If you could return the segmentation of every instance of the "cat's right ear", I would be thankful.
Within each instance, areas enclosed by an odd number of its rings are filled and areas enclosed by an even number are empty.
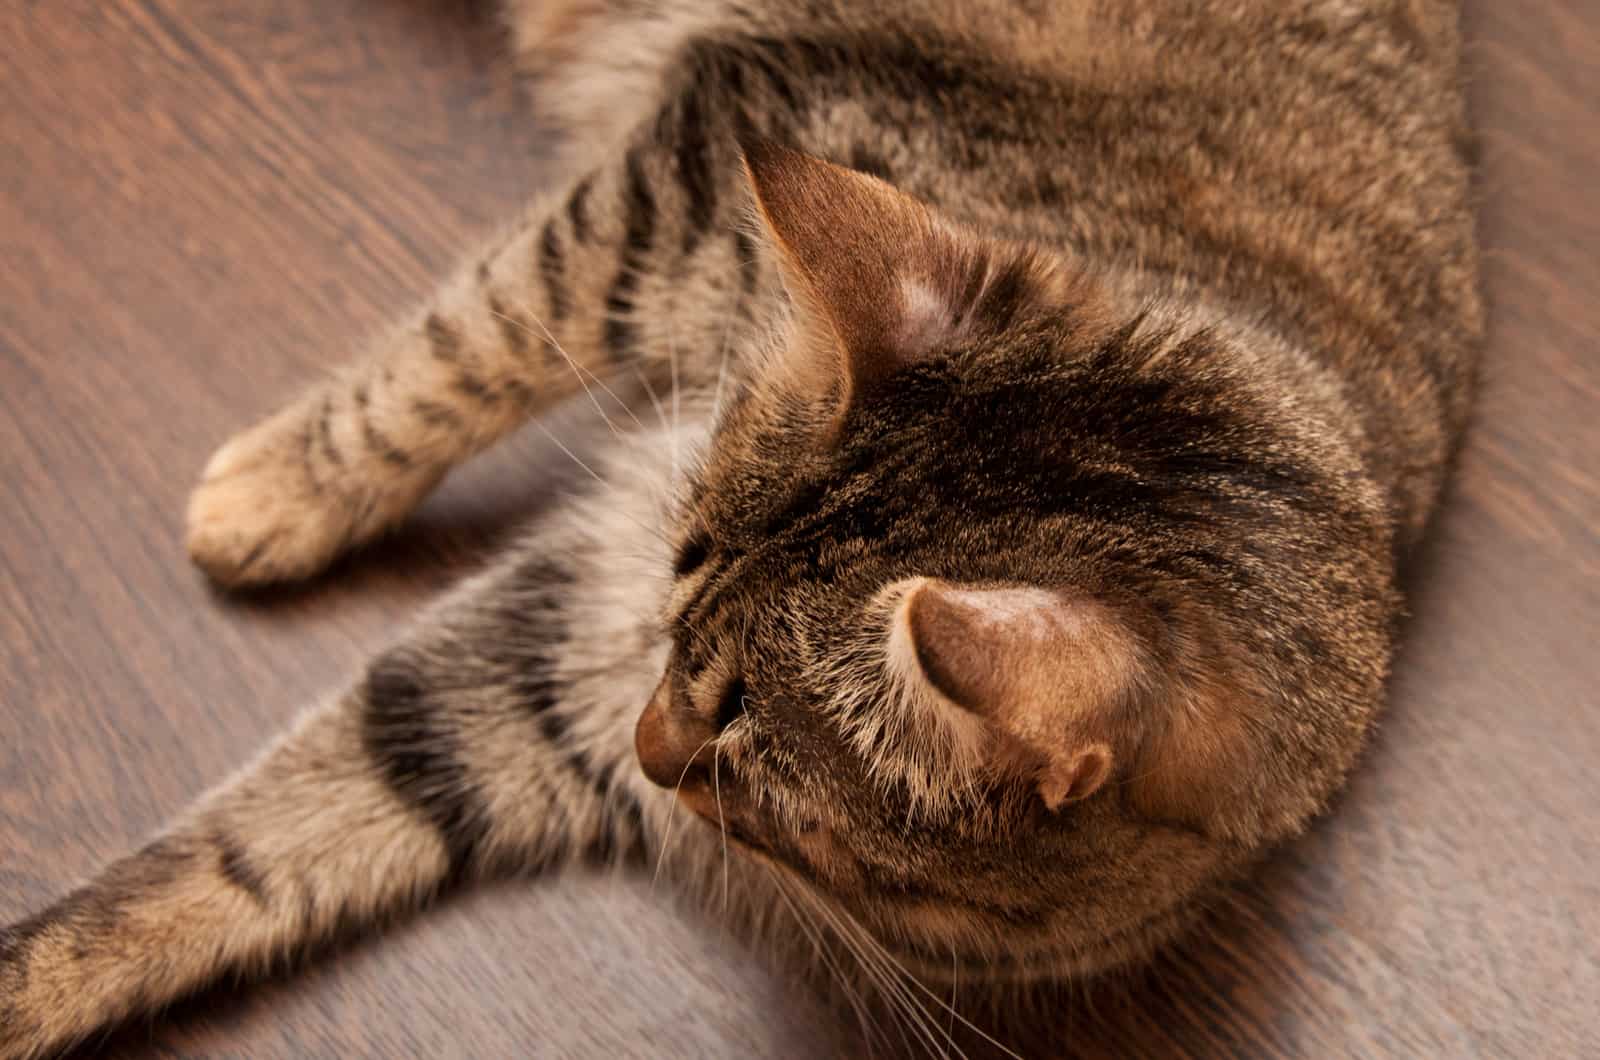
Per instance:
[[[1032,771],[1041,799],[1053,810],[1091,796],[1108,780],[1124,751],[1122,708],[1137,678],[1140,661],[1135,639],[1111,609],[1090,598],[1068,592],[1024,586],[967,586],[920,578],[907,589],[896,614],[891,644],[895,665],[956,716],[944,719],[963,727],[980,726],[992,751]]]
[[[1035,278],[1048,270],[1026,250],[987,242],[939,218],[928,206],[884,181],[769,142],[743,144],[745,166],[760,220],[801,318],[795,344],[783,354],[783,368],[804,390],[848,400],[903,367],[947,347],[998,312],[1011,313],[1029,295]]]
[[[1180,674],[1158,674],[1126,614],[1084,592],[1019,585],[969,585],[918,577],[899,585],[887,656],[900,681],[915,685],[915,703],[930,704],[939,716],[926,720],[942,726],[969,763],[987,756],[992,765],[1029,771],[1043,802],[1053,810],[1087,798],[1121,773],[1132,805],[1150,817],[1243,837],[1264,826],[1239,810],[1251,805],[1250,786],[1263,772],[1252,713],[1269,698],[1225,647],[1200,635],[1192,617],[1171,641],[1188,645]],[[1164,710],[1148,707],[1156,690]]]

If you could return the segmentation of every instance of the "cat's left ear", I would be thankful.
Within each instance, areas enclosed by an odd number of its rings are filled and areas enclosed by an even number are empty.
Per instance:
[[[954,344],[969,330],[1014,314],[1046,268],[1027,250],[980,239],[939,218],[928,206],[881,180],[774,144],[759,142],[744,145],[745,164],[761,219],[778,254],[785,280],[810,332],[785,353],[790,374],[814,390],[848,398],[908,364]]]
[[[1024,586],[970,587],[929,579],[911,585],[896,614],[892,650],[913,680],[921,680],[949,710],[961,712],[956,721],[987,726],[999,746],[1015,748],[1024,764],[1031,762],[1040,796],[1051,810],[1091,796],[1109,780],[1120,754],[1119,724],[1128,693],[1136,682],[1140,656],[1132,634],[1109,607],[1084,595]]]

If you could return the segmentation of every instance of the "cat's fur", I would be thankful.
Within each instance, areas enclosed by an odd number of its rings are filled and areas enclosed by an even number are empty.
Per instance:
[[[549,0],[510,7],[514,45],[544,116],[564,131],[569,180],[378,349],[219,451],[190,502],[188,546],[201,567],[229,586],[303,577],[400,520],[450,467],[560,399],[599,385],[672,403],[628,419],[590,494],[540,522],[500,567],[476,579],[277,745],[163,836],[41,914],[0,934],[0,1057],[29,1056],[330,935],[413,907],[451,881],[629,850],[660,857],[675,798],[706,820],[680,820],[665,860],[694,887],[721,872],[720,824],[733,839],[732,886],[756,912],[819,901],[862,925],[918,975],[1018,981],[1078,976],[1137,959],[1185,927],[1204,897],[1317,812],[1351,766],[1379,705],[1397,617],[1396,566],[1424,528],[1466,415],[1481,328],[1454,3],[1429,0],[1132,0],[1126,3],[926,0]]]

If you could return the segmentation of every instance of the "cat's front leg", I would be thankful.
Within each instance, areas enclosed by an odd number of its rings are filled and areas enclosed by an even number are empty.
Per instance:
[[[47,1055],[127,1017],[152,1011],[229,973],[254,973],[341,933],[410,911],[449,882],[497,873],[531,871],[585,852],[649,848],[666,796],[639,781],[632,755],[632,726],[663,665],[644,578],[615,575],[652,554],[654,536],[619,519],[601,548],[581,538],[583,526],[559,520],[508,565],[467,588],[408,639],[377,658],[353,688],[313,714],[252,766],[208,796],[186,819],[50,908],[0,933],[0,1060]],[[584,608],[605,607],[615,635],[593,644]],[[604,584],[591,582],[601,568],[613,570]]]
[[[401,521],[455,464],[513,430],[535,410],[561,398],[574,387],[544,337],[527,318],[551,313],[549,291],[533,281],[542,251],[536,213],[519,230],[441,291],[417,317],[378,340],[365,357],[338,369],[279,412],[228,441],[210,459],[187,507],[187,547],[194,560],[215,580],[231,587],[298,579],[317,573],[339,554],[369,540]],[[504,294],[492,295],[488,288],[497,281]],[[523,313],[522,322],[510,324],[512,311]]]
[[[542,408],[584,389],[603,402],[642,383],[658,391],[718,379],[744,328],[755,327],[765,278],[758,248],[739,223],[749,203],[732,134],[736,102],[711,85],[698,103],[671,111],[612,161],[576,183],[566,194],[534,207],[508,241],[462,273],[416,320],[381,342],[369,357],[337,372],[276,415],[225,444],[212,459],[188,506],[188,547],[193,558],[214,580],[233,586],[297,579],[316,573],[339,554],[400,522],[453,465],[497,440]]]

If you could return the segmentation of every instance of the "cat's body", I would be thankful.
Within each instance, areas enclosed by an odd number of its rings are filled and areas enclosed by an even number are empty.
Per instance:
[[[725,871],[718,824],[734,837],[730,887],[758,917],[822,901],[859,922],[918,975],[1019,981],[1087,974],[1138,958],[1188,924],[1201,898],[1305,822],[1338,786],[1378,709],[1397,613],[1396,564],[1426,524],[1466,415],[1481,326],[1452,2],[734,4],[688,0],[612,5],[597,0],[512,7],[513,34],[537,104],[566,132],[571,179],[376,352],[219,452],[191,503],[190,551],[219,581],[242,584],[303,576],[400,519],[452,465],[561,398],[600,386],[636,400],[589,495],[540,521],[503,565],[466,587],[339,697],[165,836],[41,915],[0,934],[0,1056],[31,1056],[213,980],[414,905],[451,880],[625,850],[661,857],[693,886]]]

